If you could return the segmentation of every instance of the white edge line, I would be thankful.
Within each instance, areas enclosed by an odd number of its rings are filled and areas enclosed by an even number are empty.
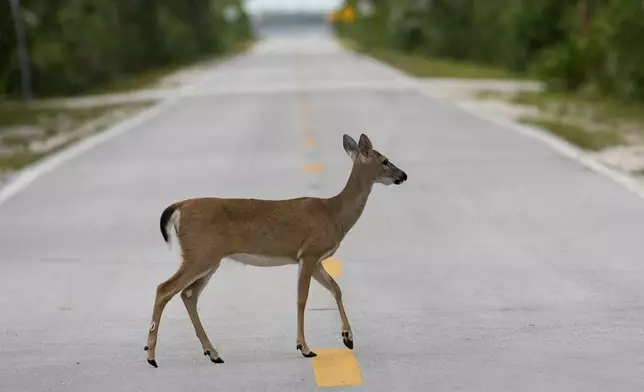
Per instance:
[[[547,131],[537,127],[521,124],[491,115],[487,115],[468,107],[462,103],[444,98],[436,94],[431,93],[427,87],[419,79],[412,77],[390,65],[364,54],[352,52],[356,55],[388,72],[407,79],[410,83],[415,85],[418,91],[425,96],[457,108],[473,116],[487,121],[506,129],[516,131],[523,135],[541,142],[547,145],[564,156],[590,169],[596,173],[606,176],[640,197],[644,199],[644,186],[631,176],[609,167],[593,158],[583,150],[575,145]]]

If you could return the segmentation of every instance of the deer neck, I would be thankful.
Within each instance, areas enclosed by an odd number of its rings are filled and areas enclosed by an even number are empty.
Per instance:
[[[364,169],[355,164],[354,165],[344,188],[338,194],[332,198],[333,208],[336,214],[336,220],[340,227],[341,231],[345,234],[352,228],[360,217],[366,205],[369,196],[372,189],[373,183],[365,173],[361,173]]]

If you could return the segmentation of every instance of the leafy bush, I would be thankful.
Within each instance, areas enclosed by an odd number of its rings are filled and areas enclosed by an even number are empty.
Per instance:
[[[250,27],[241,0],[226,1],[239,7],[241,15],[235,23],[224,22],[220,2],[209,0],[132,0],[116,2],[105,0],[21,0],[29,50],[29,54],[35,94],[41,96],[77,94],[117,80],[124,75],[194,60],[204,55],[221,53],[235,43],[250,37]],[[20,76],[14,27],[7,1],[0,1],[0,95],[17,96],[20,92]]]
[[[378,44],[405,52],[421,52],[428,56],[467,61],[505,67],[513,71],[530,72],[542,79],[553,89],[570,91],[588,89],[626,100],[644,100],[644,10],[643,0],[447,0],[393,0],[389,2],[372,0],[377,15],[385,15],[386,23],[357,22],[351,25],[336,24],[338,34],[363,42],[378,37]],[[345,4],[355,5],[353,0]]]

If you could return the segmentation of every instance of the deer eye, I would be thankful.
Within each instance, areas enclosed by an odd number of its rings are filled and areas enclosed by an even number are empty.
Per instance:
[[[382,164],[386,166],[390,165],[389,164],[389,160],[387,159],[386,159],[382,161]]]

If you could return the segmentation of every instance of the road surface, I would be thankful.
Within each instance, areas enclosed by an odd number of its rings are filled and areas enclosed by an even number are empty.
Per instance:
[[[157,115],[44,173],[0,206],[0,390],[9,392],[64,391],[312,391],[326,384],[351,383],[339,390],[390,391],[641,391],[644,386],[644,201],[612,181],[560,155],[545,144],[423,95],[402,74],[341,49],[330,37],[301,35],[269,38],[248,53],[212,69],[200,83]],[[375,187],[364,214],[337,253],[336,269],[355,336],[355,350],[350,354],[341,343],[339,318],[333,297],[313,282],[306,315],[307,342],[325,363],[303,358],[296,349],[296,266],[262,269],[225,261],[200,298],[200,312],[205,328],[226,363],[212,364],[203,355],[181,300],[176,296],[163,313],[157,350],[158,370],[147,364],[144,350],[156,285],[170,276],[177,268],[177,253],[163,242],[157,223],[164,206],[181,199],[198,196],[286,198],[308,195],[329,196],[342,189],[351,166],[342,146],[342,133],[356,137],[365,132],[377,148],[410,176],[402,187]],[[323,349],[337,349],[336,357]]]

